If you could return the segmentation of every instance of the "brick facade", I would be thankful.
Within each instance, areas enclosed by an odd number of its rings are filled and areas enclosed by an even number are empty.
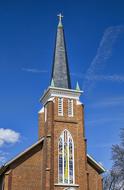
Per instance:
[[[7,170],[4,174],[4,190],[35,190],[33,189],[40,190],[41,188],[41,182],[42,176],[41,178],[42,172],[42,159],[43,157],[42,144],[39,145],[28,152],[16,160],[17,161],[12,162]]]
[[[24,154],[10,164],[3,174],[4,178],[4,190],[59,190],[63,190],[71,186],[65,184],[61,185],[58,184],[58,140],[63,130],[67,129],[71,134],[73,138],[74,142],[74,154],[75,176],[75,183],[72,187],[76,190],[102,190],[102,179],[100,174],[98,170],[94,168],[92,164],[87,161],[87,157],[86,142],[84,130],[84,107],[82,104],[78,104],[76,99],[73,101],[74,105],[74,117],[68,117],[68,98],[63,98],[63,110],[64,116],[58,116],[58,97],[55,97],[53,101],[49,101],[44,105],[47,110],[47,116],[45,122],[45,115],[43,109],[39,113],[39,140],[44,136],[44,141],[32,148]]]
[[[63,111],[64,115],[62,116],[58,116],[58,99],[56,96],[55,99],[52,101],[47,102],[46,106],[47,110],[47,119],[44,126],[46,128],[43,130],[43,126],[38,126],[41,128],[40,131],[45,131],[44,136],[45,134],[43,161],[44,159],[43,177],[44,180],[42,185],[44,190],[60,190],[69,187],[68,185],[60,186],[58,184],[58,141],[60,136],[63,131],[63,130],[67,129],[71,134],[73,138],[74,142],[75,173],[75,186],[71,185],[76,189],[87,190],[102,190],[101,181],[101,177],[98,172],[87,163],[87,158],[86,141],[84,131],[84,106],[82,105],[77,105],[77,101],[76,100],[72,101],[74,102],[74,116],[69,118],[67,113],[68,107],[68,98],[63,98]],[[96,183],[91,184],[93,180],[93,179],[95,175],[95,179]],[[42,118],[43,113],[41,113],[40,118]],[[38,135],[42,135],[41,133]]]

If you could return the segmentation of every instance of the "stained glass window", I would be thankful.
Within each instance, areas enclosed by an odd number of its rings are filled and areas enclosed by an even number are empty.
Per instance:
[[[58,162],[59,166],[58,165],[59,173],[59,183],[72,184],[74,183],[74,145],[72,137],[70,133],[66,130],[64,130],[61,135],[59,139],[58,148],[58,152],[59,158]]]

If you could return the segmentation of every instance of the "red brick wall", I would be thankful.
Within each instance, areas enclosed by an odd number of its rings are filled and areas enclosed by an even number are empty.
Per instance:
[[[53,104],[53,102],[48,102],[47,105],[47,121],[45,124],[45,136],[46,136],[44,156],[44,166],[46,162],[46,170],[44,167],[44,172],[43,170],[45,181],[43,187],[44,190],[49,190],[56,189],[54,190],[64,189],[64,187],[52,186],[51,188],[51,184],[53,185],[57,183],[58,183],[58,140],[63,130],[67,129],[71,134],[73,138],[74,142],[74,146],[75,168],[75,183],[80,185],[79,186],[75,188],[85,190],[87,189],[87,185],[86,180],[87,182],[87,177],[86,166],[87,168],[86,159],[86,150],[85,146],[84,129],[84,124],[83,126],[84,120],[83,107],[82,105],[78,105],[76,104],[76,100],[74,100],[74,116],[72,117],[68,117],[68,99],[66,98],[63,99],[63,111],[64,115],[62,116],[58,116],[58,98],[56,97]],[[48,179],[50,180],[45,180]]]
[[[39,112],[38,117],[38,137],[39,139],[44,136],[44,124],[45,120],[44,122],[45,115],[44,117],[44,112]]]
[[[90,164],[86,164],[88,165],[89,181],[89,189],[87,190],[102,190],[102,178],[100,174],[98,174],[98,173]]]
[[[11,165],[10,166],[11,173],[8,176],[7,174],[8,182],[6,182],[7,180],[4,181],[7,183],[12,185],[6,185],[6,189],[5,190],[41,190],[42,169],[42,156],[41,143],[39,146],[27,153],[19,159],[17,160]]]
[[[53,126],[54,128],[53,120],[54,110],[53,106],[53,102],[48,102],[47,105],[45,105],[47,108],[47,119],[44,125],[44,133],[45,137],[43,151],[43,178],[42,189],[45,190],[53,190],[54,188],[54,181],[53,183],[54,177],[53,175],[54,171],[54,166],[53,162],[54,158],[54,149],[53,145],[54,139]]]
[[[87,159],[86,155],[87,151],[86,148],[86,144],[84,128],[84,106],[82,105],[77,105],[76,100],[74,100],[74,116],[72,117],[68,117],[68,99],[66,98],[63,99],[63,111],[64,115],[62,116],[58,116],[58,99],[56,96],[55,100],[47,103],[47,120],[45,124],[45,134],[46,138],[44,152],[44,166],[46,163],[46,165],[43,172],[44,178],[44,182],[43,189],[46,190],[58,190],[63,189],[66,187],[59,186],[55,186],[53,185],[58,183],[58,141],[61,134],[63,130],[67,129],[71,134],[73,138],[74,142],[74,146],[75,168],[75,183],[79,185],[79,187],[75,187],[75,189],[86,190],[102,190],[101,181],[101,177],[92,167],[89,171],[89,167],[87,164]],[[97,185],[98,186],[92,185],[91,186],[94,176],[94,172],[95,172],[95,176],[94,184],[96,181]]]

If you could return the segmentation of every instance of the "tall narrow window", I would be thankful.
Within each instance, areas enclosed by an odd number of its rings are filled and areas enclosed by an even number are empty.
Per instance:
[[[63,98],[59,97],[58,100],[58,114],[59,116],[63,116]]]
[[[58,148],[58,178],[59,183],[70,184],[74,184],[74,145],[72,137],[70,133],[66,130],[64,130],[61,135],[59,139]]]
[[[69,117],[73,117],[73,100],[72,99],[68,99],[68,115]]]

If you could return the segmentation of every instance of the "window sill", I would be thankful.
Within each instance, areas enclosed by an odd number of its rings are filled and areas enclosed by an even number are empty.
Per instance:
[[[68,184],[58,183],[53,185],[58,186],[71,187],[79,187],[79,185],[77,184]]]

